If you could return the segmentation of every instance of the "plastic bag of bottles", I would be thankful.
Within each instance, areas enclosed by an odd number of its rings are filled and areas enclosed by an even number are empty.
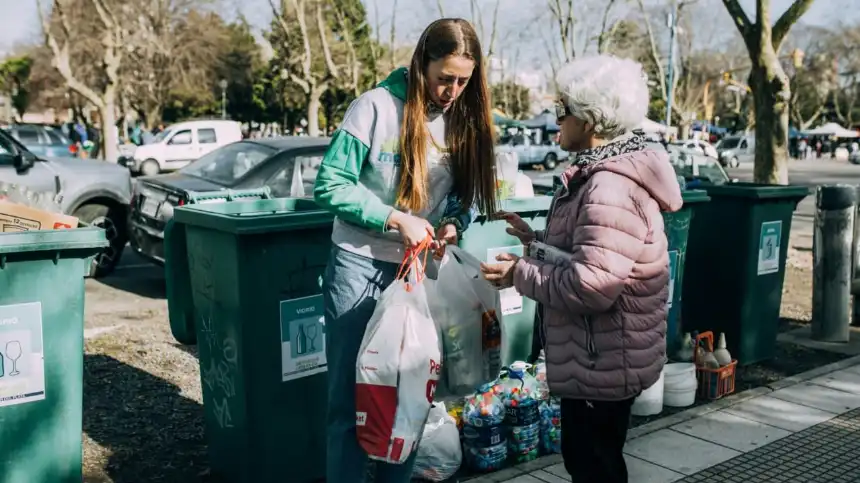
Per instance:
[[[540,386],[536,378],[530,372],[533,366],[521,361],[517,361],[510,366],[501,382],[501,399],[506,408],[505,423],[508,434],[508,448],[511,459],[517,463],[530,461],[538,457],[540,438],[540,416],[539,407],[542,397]]]
[[[540,406],[540,435],[541,451],[545,454],[556,454],[561,453],[561,411],[560,400],[551,396],[549,399],[542,402]]]
[[[488,352],[492,352],[493,347],[487,347],[488,332],[494,329],[487,324],[493,324],[496,293],[491,285],[479,276],[480,262],[472,256],[455,246],[449,246],[439,265],[436,280],[426,279],[430,312],[439,332],[443,347],[443,370],[434,398],[438,400],[451,400],[472,394],[481,384],[489,379],[485,375]],[[500,349],[500,325],[496,325],[498,334],[491,334]],[[499,373],[497,368],[493,378]]]
[[[444,403],[434,403],[426,422],[413,469],[413,477],[435,482],[440,482],[452,477],[459,470],[462,460],[462,452],[456,420],[447,413]]]
[[[473,470],[483,472],[494,471],[503,467],[507,458],[507,440],[506,429],[504,425],[505,415],[505,407],[499,396],[502,389],[497,381],[485,385],[480,388],[478,393],[472,395],[467,398],[462,412],[464,447],[464,459],[468,467]]]

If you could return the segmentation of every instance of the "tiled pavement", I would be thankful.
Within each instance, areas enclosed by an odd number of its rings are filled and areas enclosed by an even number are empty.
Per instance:
[[[702,482],[763,483],[767,482],[826,483],[860,482],[860,358],[852,358],[855,365],[826,373],[822,371],[754,391],[733,401],[724,402],[713,410],[695,408],[686,420],[646,432],[633,430],[625,448],[631,483],[685,483]],[[470,483],[498,482],[511,483],[561,483],[570,481],[559,456],[555,455],[470,481]]]

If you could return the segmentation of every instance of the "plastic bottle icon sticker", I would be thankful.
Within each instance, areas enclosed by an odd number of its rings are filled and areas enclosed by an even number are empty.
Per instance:
[[[305,324],[298,324],[298,329],[296,337],[296,355],[305,355],[308,351],[308,340],[307,336],[305,332]]]

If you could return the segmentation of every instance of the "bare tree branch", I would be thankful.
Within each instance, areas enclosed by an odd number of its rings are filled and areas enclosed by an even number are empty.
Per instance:
[[[316,19],[324,57],[329,75],[334,78],[339,78],[338,69],[332,57],[331,50],[328,43],[327,36],[327,30],[324,19],[321,4],[318,3],[316,9]],[[345,28],[343,33],[346,34],[348,29]],[[309,39],[305,44],[309,46]]]
[[[496,0],[496,2],[493,14],[491,31],[488,49],[487,54],[488,57],[494,54],[495,45],[497,37],[498,15],[499,13],[501,0]]]
[[[647,13],[643,0],[637,0],[639,8],[643,18],[645,25],[649,43],[651,57],[655,64],[658,75],[657,74],[661,94],[664,101],[668,99],[668,92],[666,82],[666,77],[652,25]]]
[[[296,13],[296,17],[303,43],[304,51],[301,58],[302,73],[308,87],[305,91],[306,95],[310,93],[312,86],[312,54],[310,41],[305,14],[305,4],[304,0],[291,0],[294,9]]]
[[[738,0],[722,0],[725,6],[742,37],[747,44],[750,45],[752,34],[753,25]]]
[[[781,46],[792,26],[808,11],[814,0],[795,0],[792,4],[782,15],[777,21],[773,27],[771,35],[774,51],[779,52]]]
[[[607,26],[610,13],[614,5],[616,0],[607,0],[604,10],[601,25],[601,31],[598,38],[598,53],[601,54],[605,52],[612,37],[619,23],[618,21],[614,22],[612,26],[607,31]]]
[[[437,3],[436,1],[438,11],[440,18],[444,18],[445,16],[443,6],[443,0],[437,0]]]
[[[396,69],[396,16],[398,9],[398,0],[394,0],[393,4],[393,8],[389,36],[389,40],[390,58],[391,70]],[[441,1],[439,4],[441,9]]]

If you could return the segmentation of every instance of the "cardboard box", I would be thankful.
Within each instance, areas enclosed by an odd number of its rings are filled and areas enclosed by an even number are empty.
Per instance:
[[[36,230],[50,230],[74,228],[78,228],[78,218],[62,214],[48,212],[27,206],[0,200],[0,232],[14,232]]]

